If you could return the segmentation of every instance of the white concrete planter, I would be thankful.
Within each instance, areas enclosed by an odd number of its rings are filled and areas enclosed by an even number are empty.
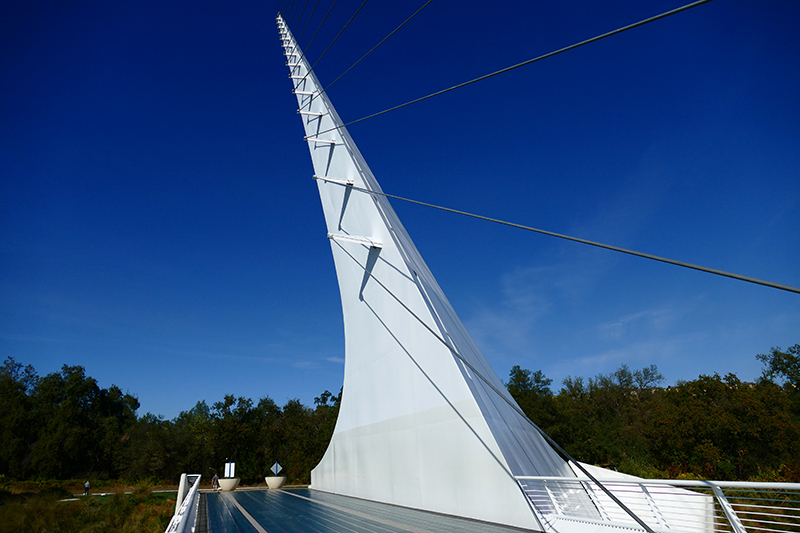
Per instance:
[[[222,491],[233,491],[238,485],[240,481],[240,478],[219,478],[219,485]]]
[[[265,477],[265,480],[269,489],[278,489],[282,487],[287,479],[286,476],[273,476],[269,477]]]

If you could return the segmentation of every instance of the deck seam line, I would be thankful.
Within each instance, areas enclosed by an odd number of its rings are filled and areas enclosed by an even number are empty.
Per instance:
[[[261,526],[256,519],[249,514],[240,503],[236,501],[235,497],[231,494],[222,493],[221,496],[225,497],[225,498],[230,500],[254,528],[260,533],[268,533],[268,531]]]
[[[433,533],[435,532],[406,525],[386,519],[379,518],[379,517],[358,511],[353,510],[333,504],[295,494],[288,490],[280,492],[294,497],[299,498],[334,509],[362,518],[366,518],[410,533]]]

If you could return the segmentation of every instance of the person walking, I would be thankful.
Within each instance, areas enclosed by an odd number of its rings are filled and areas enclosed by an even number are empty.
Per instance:
[[[215,473],[212,479],[212,488],[213,490],[217,490],[219,487],[219,478],[217,474]]]
[[[90,484],[91,483],[87,480],[84,485],[84,496],[89,495]]]

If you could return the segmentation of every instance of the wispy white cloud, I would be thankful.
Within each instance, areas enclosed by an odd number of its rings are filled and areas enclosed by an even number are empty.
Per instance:
[[[590,376],[600,373],[605,373],[613,371],[623,364],[636,368],[647,366],[654,364],[662,368],[681,358],[689,346],[705,343],[704,335],[696,333],[688,333],[680,335],[661,336],[617,345],[580,355],[555,367],[559,372],[565,374]]]
[[[614,320],[603,323],[595,327],[594,330],[599,337],[606,339],[622,339],[628,336],[632,331],[637,333],[644,332],[665,331],[675,320],[675,314],[672,309],[663,308],[657,309],[645,310],[625,315]]]
[[[505,273],[501,276],[501,292],[499,301],[495,303],[483,302],[467,321],[467,327],[480,346],[496,346],[499,350],[524,351],[530,347],[531,338],[530,334],[539,319],[546,315],[553,308],[548,281],[554,277],[555,267],[532,267]]]
[[[312,369],[319,368],[320,366],[319,362],[315,361],[307,360],[302,360],[300,361],[296,361],[290,364],[292,367],[298,369]]]

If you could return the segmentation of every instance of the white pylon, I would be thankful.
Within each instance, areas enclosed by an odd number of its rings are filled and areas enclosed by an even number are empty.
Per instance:
[[[574,476],[573,472],[514,407],[515,403],[474,342],[443,293],[386,198],[365,191],[382,191],[376,180],[319,83],[280,15],[278,25],[316,178],[336,268],[344,317],[346,356],[342,402],[334,434],[323,459],[312,472],[312,488],[389,503],[538,530],[544,528],[514,476]]]

